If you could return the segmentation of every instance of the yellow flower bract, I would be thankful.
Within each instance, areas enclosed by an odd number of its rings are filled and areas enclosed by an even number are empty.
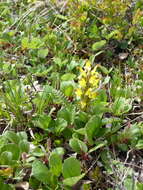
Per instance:
[[[81,67],[80,70],[80,77],[86,77],[86,73]]]
[[[91,65],[90,61],[87,61],[84,68],[86,71],[90,71],[91,69]]]
[[[93,91],[92,88],[90,88],[86,91],[85,95],[89,97],[91,99],[97,98],[96,97],[96,92]]]
[[[80,72],[80,74],[78,78],[78,87],[75,92],[77,99],[78,97],[79,103],[81,108],[84,109],[90,104],[90,102],[96,98],[97,94],[96,92],[99,85],[100,77],[99,73],[96,71],[97,67],[97,66],[92,69],[92,66],[90,60],[86,61],[85,66],[83,68],[79,68]]]
[[[82,87],[86,87],[86,80],[83,78],[82,77],[79,81],[79,85]]]
[[[82,109],[84,109],[86,106],[86,101],[81,101],[80,104]]]
[[[82,95],[82,90],[79,88],[77,88],[75,94],[76,92],[76,95],[79,99]]]
[[[91,75],[90,79],[89,77],[89,82],[93,87],[97,87],[99,82],[99,77],[98,79],[95,75]]]

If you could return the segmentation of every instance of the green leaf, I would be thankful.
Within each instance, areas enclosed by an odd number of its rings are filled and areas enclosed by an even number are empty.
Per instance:
[[[108,40],[112,38],[114,39],[115,37],[115,40],[120,33],[120,31],[119,30],[115,30],[113,31],[106,36],[106,40],[107,38]]]
[[[77,176],[81,175],[81,168],[80,163],[76,158],[72,157],[68,158],[64,161],[62,172],[63,174],[63,176],[65,179],[68,178]]]
[[[37,160],[35,160],[32,165],[32,175],[38,180],[42,182],[48,184],[46,183],[50,183],[51,173],[48,169],[41,161]]]
[[[27,49],[29,46],[29,39],[26,37],[24,37],[21,42],[22,47],[23,49]]]
[[[0,180],[0,186],[1,190],[14,190],[14,188],[13,188],[9,185],[4,183],[4,181]]]
[[[125,178],[124,183],[125,188],[129,190],[132,189],[134,188],[132,188],[133,186],[133,180],[132,179],[128,177],[129,178]]]
[[[139,149],[143,149],[143,140],[139,140],[136,145],[136,148]]]
[[[109,70],[105,67],[101,65],[99,65],[99,69],[103,74],[107,75],[114,69],[112,68],[109,69]],[[108,76],[108,77],[109,77],[110,76]]]
[[[49,165],[52,173],[57,176],[61,176],[60,175],[62,171],[62,161],[61,156],[58,156],[60,155],[54,152],[52,152],[49,159]]]
[[[86,175],[84,174],[79,175],[81,176],[71,177],[63,180],[63,184],[69,186],[73,186],[74,185]]]
[[[12,153],[7,151],[6,151],[2,152],[2,154],[0,156],[0,164],[3,165],[10,165],[12,160]]]
[[[97,145],[91,149],[90,149],[88,153],[90,153],[96,151],[98,149],[107,145],[107,141],[102,142],[98,143],[98,145]]]
[[[20,150],[18,146],[18,145],[11,143],[5,145],[1,148],[1,152],[7,151],[12,153],[12,160],[18,160],[20,156]]]
[[[106,77],[105,78],[103,84],[104,85],[108,84],[111,78],[112,77],[108,76]]]
[[[81,128],[76,130],[74,129],[75,134],[76,133],[84,136],[86,135],[86,132],[85,128]]]
[[[43,58],[44,58],[48,55],[49,51],[48,49],[42,49],[38,50],[38,57]]]
[[[44,114],[42,115],[37,115],[33,120],[33,122],[36,126],[45,130],[48,130],[49,125],[51,121],[51,117],[48,115]]]
[[[28,139],[27,134],[27,133],[23,131],[19,132],[18,131],[17,135],[21,141],[23,138],[23,140],[27,140]]]
[[[136,187],[137,189],[135,190],[142,190],[143,188],[143,183],[141,183],[137,182]]]
[[[55,16],[60,19],[63,20],[67,20],[69,19],[65,16],[61,14],[56,14]]]
[[[43,44],[40,38],[32,38],[31,42],[29,44],[29,48],[31,49],[35,49],[40,48]]]
[[[58,118],[55,123],[55,131],[58,135],[59,134],[67,127],[67,121],[62,118]]]
[[[75,74],[71,73],[67,73],[63,75],[62,74],[61,80],[64,81],[68,81],[72,80],[77,76]]]
[[[45,155],[45,153],[38,147],[37,147],[32,151],[32,155],[37,157],[41,157]]]
[[[79,118],[77,119],[85,123],[88,121],[88,114],[82,111],[79,111],[79,112],[76,117],[77,118]]]
[[[6,133],[4,135],[7,139],[13,143],[14,143],[18,144],[20,139],[18,135],[12,131],[6,131]]]
[[[74,60],[72,60],[67,66],[67,67],[69,70],[73,70],[74,68],[80,65],[80,63]]]
[[[19,147],[21,152],[29,153],[27,152],[29,152],[29,142],[26,140],[21,140],[19,143]]]
[[[130,109],[131,111],[132,106],[131,101],[130,99],[126,99],[126,98],[121,97],[117,99],[116,99],[112,106],[112,111],[114,114],[118,116],[128,112]]]
[[[86,131],[87,138],[89,143],[92,145],[94,141],[93,142],[93,138],[97,135],[100,130],[101,125],[102,123],[100,117],[96,116],[92,116],[88,122],[87,123],[85,127]]]
[[[97,42],[92,45],[92,50],[96,51],[100,49],[104,46],[105,46],[106,42],[106,40],[102,40],[98,42]]]
[[[63,156],[65,152],[63,147],[59,147],[55,148],[52,152],[58,154],[59,156]]]
[[[32,190],[33,189],[38,189],[38,188],[40,185],[40,181],[38,180],[33,176],[31,176],[29,180],[29,184]]]
[[[87,152],[88,149],[85,143],[80,140],[76,138],[72,138],[71,140],[70,138],[69,144],[74,151],[80,154],[80,153],[85,152]]]
[[[60,60],[62,59],[58,57],[54,57],[53,62],[54,60],[54,63],[58,65],[60,67],[62,67],[64,64],[62,60]]]
[[[67,106],[62,108],[62,109],[58,111],[58,118],[62,118],[68,122],[68,124],[72,124],[74,121],[76,113],[75,108],[74,106],[70,105],[68,106],[67,104]]]
[[[66,87],[64,91],[65,96],[69,96],[67,97],[72,96],[73,92],[73,88],[74,89],[72,85],[70,85]]]
[[[63,93],[67,96],[71,96],[73,93],[74,86],[74,82],[72,81],[62,81],[61,84],[61,89]]]
[[[102,102],[102,99],[105,99],[106,101],[106,93],[104,97],[104,93],[103,95],[101,91],[100,96],[98,96],[97,100],[93,105],[93,112],[94,114],[100,116],[98,117],[102,117],[103,114],[109,111],[109,108],[107,107],[109,107],[107,102]]]

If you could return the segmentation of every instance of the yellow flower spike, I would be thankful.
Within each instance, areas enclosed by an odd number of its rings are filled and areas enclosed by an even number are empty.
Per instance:
[[[86,102],[85,101],[81,101],[80,104],[82,109],[84,109],[86,106]]]
[[[97,74],[95,67],[91,72],[91,75],[93,75]]]
[[[91,87],[90,89],[89,87],[85,94],[86,96],[90,97],[90,95],[92,91]]]
[[[88,59],[85,64],[83,68],[81,67],[79,67],[80,75],[78,78],[78,83],[79,87],[77,88],[75,93],[78,100],[80,100],[79,103],[80,107],[85,110],[91,102],[93,100],[97,97],[96,89],[98,88],[99,82],[101,78],[99,74],[96,70],[99,65],[96,65],[92,70],[92,66],[90,61]]]
[[[92,92],[90,95],[91,100],[92,99],[95,99],[97,95],[96,92]]]
[[[92,75],[97,75],[98,77],[98,72],[96,72],[97,68],[98,66],[99,68],[99,64],[98,64],[92,69],[91,74]]]
[[[84,88],[86,87],[86,82],[84,78],[81,78],[79,81],[79,85]]]
[[[77,88],[75,93],[78,98],[80,98],[82,95],[82,90],[79,88]]]
[[[80,69],[80,78],[81,76],[86,77],[87,76],[86,72],[81,68]]]
[[[86,71],[90,71],[91,69],[91,62],[89,61],[87,61],[84,67],[84,68]]]
[[[93,85],[93,86],[97,88],[99,83],[99,79],[96,79]]]
[[[87,98],[93,99],[97,96],[96,92],[92,91],[92,88],[90,88],[86,91],[85,95],[89,97]]]
[[[79,69],[81,73],[84,71],[80,66]]]
[[[99,78],[96,77],[96,76],[92,76],[89,78],[89,82],[93,87],[97,87],[99,82]]]
[[[96,80],[97,80],[95,75],[92,75],[89,79],[89,83],[93,85],[95,81]]]
[[[98,72],[96,72],[96,69],[94,69],[91,71],[91,75],[95,75],[98,76]]]

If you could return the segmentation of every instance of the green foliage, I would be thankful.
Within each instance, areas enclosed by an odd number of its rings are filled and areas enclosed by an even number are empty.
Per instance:
[[[81,174],[81,169],[80,162],[76,159],[73,157],[71,157],[67,159],[64,161],[63,168],[63,172],[62,170],[64,179],[63,183],[68,186],[72,186],[78,182],[79,180],[83,178],[85,174]]]
[[[72,157],[69,158],[64,161],[63,167],[63,171],[61,172],[63,172],[63,176],[64,178],[68,178],[78,176],[81,174],[81,168],[80,163],[76,158]],[[69,166],[74,166],[72,168]]]
[[[103,0],[69,0],[65,1],[53,0],[46,1],[30,0],[8,1],[2,0],[0,4],[0,119],[0,187],[7,190],[16,189],[20,185],[27,183],[29,189],[45,190],[92,189],[128,189],[141,190],[143,185],[140,179],[141,172],[139,162],[142,162],[143,136],[142,107],[143,95],[143,71],[142,52],[143,42],[142,38],[143,20],[143,1]],[[138,177],[133,176],[135,171]]]
[[[7,184],[3,184],[5,183],[0,179],[0,183],[1,189],[6,190],[14,190],[14,188],[11,188],[13,187]]]
[[[69,144],[74,151],[78,153],[80,153],[85,152],[83,153],[87,152],[88,149],[85,143],[82,141],[76,138],[72,138],[71,140],[70,138]]]
[[[48,169],[41,161],[37,160],[35,160],[32,165],[32,174],[35,178],[41,182],[48,184],[47,183],[49,184],[50,183],[50,179],[52,176],[52,174]]]
[[[88,122],[87,122],[85,127],[87,138],[90,144],[93,144],[94,140],[93,142],[93,138],[97,135],[100,130],[101,124],[101,118],[95,115],[96,116],[92,116]]]
[[[97,42],[92,45],[92,49],[95,51],[100,50],[104,45],[105,47],[106,41],[107,40],[104,40]]]
[[[51,171],[54,175],[59,176],[61,174],[62,170],[62,161],[61,156],[54,152],[54,153],[51,154],[49,159],[49,163]]]

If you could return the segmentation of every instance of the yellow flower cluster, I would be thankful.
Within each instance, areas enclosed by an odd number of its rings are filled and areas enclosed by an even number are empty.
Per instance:
[[[95,99],[97,94],[96,93],[97,88],[99,84],[100,76],[96,70],[97,67],[96,67],[92,69],[91,62],[89,61],[88,60],[85,64],[84,68],[80,68],[80,75],[78,79],[78,87],[75,92],[76,96],[79,101],[80,105],[82,109],[85,109],[91,101],[91,100]]]

